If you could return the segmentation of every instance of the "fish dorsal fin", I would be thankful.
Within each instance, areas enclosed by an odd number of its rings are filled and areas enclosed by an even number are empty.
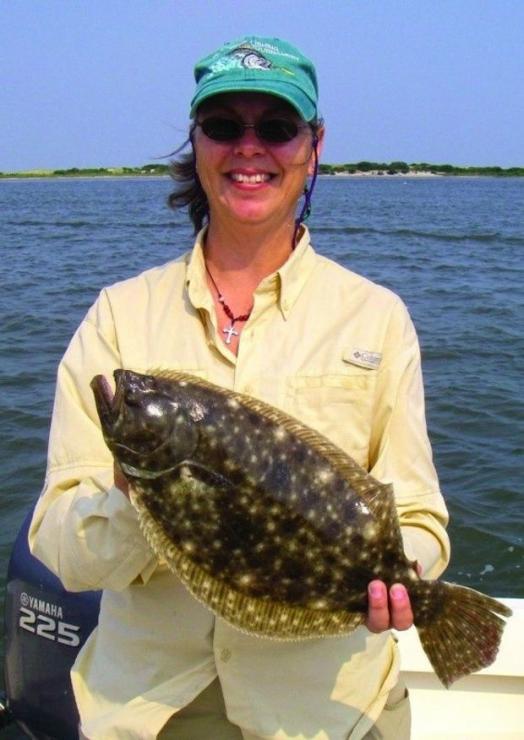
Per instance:
[[[218,394],[227,400],[233,401],[269,420],[289,434],[297,437],[307,446],[322,456],[356,489],[359,496],[366,504],[375,516],[384,518],[386,512],[388,520],[394,521],[395,506],[391,485],[380,483],[346,453],[320,433],[283,411],[257,398],[224,388],[187,372],[167,369],[154,369],[147,373],[174,382],[191,384]]]

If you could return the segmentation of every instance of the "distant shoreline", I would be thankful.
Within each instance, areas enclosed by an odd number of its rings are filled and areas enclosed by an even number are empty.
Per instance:
[[[477,177],[481,176],[500,177],[524,177],[524,167],[516,167],[504,168],[496,166],[484,167],[473,166],[461,167],[446,164],[442,165],[437,164],[419,163],[408,164],[400,161],[381,163],[362,161],[357,163],[341,164],[319,164],[319,175],[330,175],[348,177],[389,177],[393,176],[414,177],[457,176]],[[0,172],[0,179],[83,178],[94,178],[103,177],[107,178],[169,176],[170,165],[161,164],[148,164],[141,167],[81,168],[59,169],[37,169],[15,172]]]
[[[524,176],[524,167],[516,167],[504,168],[497,166],[490,166],[486,167],[476,166],[461,167],[447,164],[414,163],[410,164],[402,161],[395,161],[388,163],[381,163],[362,161],[357,163],[343,164],[319,164],[319,174],[323,174],[339,176],[393,176],[416,177],[451,176],[490,176],[495,177]]]

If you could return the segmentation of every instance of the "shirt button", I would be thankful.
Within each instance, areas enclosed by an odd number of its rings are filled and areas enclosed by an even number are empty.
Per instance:
[[[226,648],[222,648],[220,652],[220,659],[224,662],[228,662],[230,659],[232,655],[230,650]]]

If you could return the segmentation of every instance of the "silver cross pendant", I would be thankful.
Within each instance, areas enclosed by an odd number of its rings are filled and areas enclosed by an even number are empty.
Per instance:
[[[233,336],[238,336],[238,332],[234,329],[234,327],[232,323],[229,327],[222,329],[223,333],[227,335],[225,341],[225,343],[229,345],[231,343],[232,337]]]

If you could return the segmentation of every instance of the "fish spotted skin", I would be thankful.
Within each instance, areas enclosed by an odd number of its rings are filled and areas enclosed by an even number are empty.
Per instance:
[[[410,568],[403,553],[395,515],[391,506],[393,493],[344,456],[320,436],[259,401],[223,390],[184,376],[154,377],[154,388],[145,388],[143,379],[127,374],[126,402],[142,395],[143,405],[140,423],[127,417],[127,407],[112,431],[117,436],[131,423],[121,464],[124,470],[136,475],[133,485],[166,536],[210,575],[251,597],[305,607],[322,602],[322,608],[365,611],[366,585],[372,577],[405,578]],[[133,436],[134,459],[130,459],[129,438]],[[150,436],[167,442],[151,445]],[[154,470],[148,453],[154,449]],[[171,395],[170,405],[166,409],[165,398]]]
[[[409,590],[416,623],[434,655],[440,677],[447,685],[465,669],[436,646],[435,625],[442,626],[457,609],[454,589],[478,593],[440,582],[421,581],[404,554],[392,487],[380,483],[326,438],[284,413],[259,400],[221,388],[183,373],[173,372],[143,375],[120,369],[115,372],[116,395],[110,399],[107,382],[98,376],[92,383],[105,440],[131,484],[132,496],[146,539],[199,600],[238,628],[264,637],[295,639],[347,633],[365,621],[368,581],[378,578],[387,584],[404,583]],[[495,655],[503,621],[491,612],[508,613],[500,603],[481,594],[468,606],[477,623],[484,611],[494,620],[488,651],[483,647],[483,657],[470,660],[473,666]]]

